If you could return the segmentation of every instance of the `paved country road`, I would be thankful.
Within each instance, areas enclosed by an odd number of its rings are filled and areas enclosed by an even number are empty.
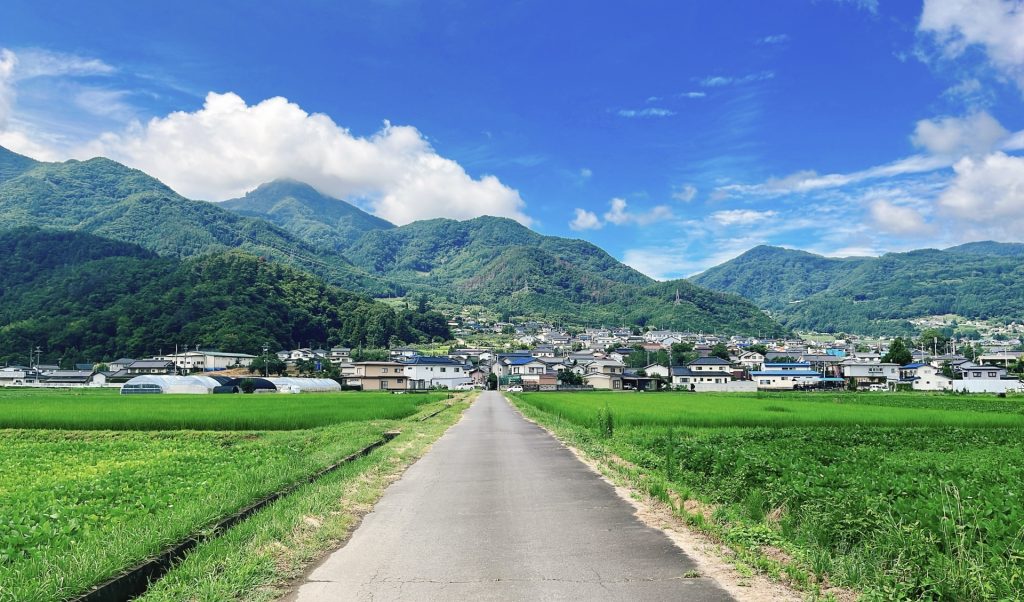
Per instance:
[[[643,525],[634,515],[634,509],[548,433],[521,417],[498,392],[484,392],[460,421],[445,434],[426,455],[393,484],[346,544],[310,573],[288,600],[307,602],[350,600],[656,600],[719,601],[732,599],[710,579],[683,577],[695,565],[661,532]]]

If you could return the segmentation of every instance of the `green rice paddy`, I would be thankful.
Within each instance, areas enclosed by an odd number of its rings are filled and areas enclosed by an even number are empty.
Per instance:
[[[677,393],[519,393],[514,399],[523,411],[593,454],[613,454],[626,459],[655,495],[672,504],[674,499],[697,500],[713,514],[689,513],[681,503],[674,507],[685,519],[724,538],[749,564],[772,567],[765,554],[790,557],[782,576],[814,593],[835,584],[858,591],[868,600],[1020,600],[1024,582],[1024,398],[918,394],[810,393],[744,395]]]
[[[187,395],[119,396],[116,392],[90,391],[80,392],[0,390],[0,426],[17,428],[0,428],[0,602],[45,601],[72,597],[223,517],[376,441],[385,432],[442,406],[444,394],[398,395],[368,393],[229,395]]]

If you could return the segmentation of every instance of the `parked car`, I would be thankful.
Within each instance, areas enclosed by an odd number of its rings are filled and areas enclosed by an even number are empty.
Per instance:
[[[508,393],[509,392],[523,392],[523,387],[520,385],[512,385],[507,388]]]

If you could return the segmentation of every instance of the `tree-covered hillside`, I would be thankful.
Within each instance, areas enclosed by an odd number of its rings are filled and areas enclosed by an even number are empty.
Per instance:
[[[1018,320],[1024,313],[1024,244],[981,242],[940,250],[929,249],[902,253],[890,253],[877,258],[830,259],[799,251],[766,247],[760,247],[693,278],[696,283],[713,289],[742,294],[773,312],[786,325],[795,329],[872,334],[893,334],[908,333],[914,330],[908,319],[931,315],[954,314],[973,319]]]
[[[736,296],[712,295],[685,282],[661,286],[586,241],[543,236],[509,219],[486,217],[461,222],[444,219],[426,220],[397,228],[336,199],[321,195],[309,187],[289,180],[270,183],[226,205],[186,199],[147,174],[103,158],[43,164],[8,152],[0,154],[0,229],[41,225],[51,228],[83,232],[138,245],[163,257],[180,259],[207,255],[235,249],[292,265],[349,290],[383,298],[425,294],[451,312],[470,305],[494,314],[553,320],[569,324],[643,324],[726,333],[759,332],[782,334],[784,330],[749,302]],[[683,298],[681,304],[673,301],[676,288]]]
[[[37,163],[14,177],[0,181],[0,228],[43,225],[47,227],[88,232],[112,239],[134,243],[164,256],[188,257],[231,249],[238,249],[287,262],[351,289],[379,294],[394,294],[400,292],[354,267],[338,254],[320,252],[291,234],[264,220],[241,216],[208,202],[185,199],[154,178],[108,159],[97,158],[86,161],[69,161],[61,163]]]
[[[175,344],[255,353],[267,342],[273,349],[313,344],[383,346],[393,342],[413,342],[450,337],[444,317],[435,311],[398,310],[328,284],[318,278],[281,263],[234,250],[183,260],[161,257],[138,246],[96,237],[85,233],[21,228],[0,233],[0,361],[25,363],[29,348],[42,347],[44,360],[93,361],[114,356],[145,356],[172,349]]]
[[[367,213],[344,201],[319,193],[310,185],[292,180],[276,180],[260,186],[243,197],[221,202],[219,206],[244,216],[263,218],[291,233],[301,240],[322,251],[343,252],[365,233],[373,230],[394,228],[392,223]]]
[[[453,305],[468,304],[487,306],[505,316],[545,318],[571,324],[651,324],[688,330],[780,334],[786,331],[747,301],[733,295],[716,294],[683,281],[658,283],[620,262],[587,241],[543,236],[507,218],[482,217],[461,222],[447,219],[427,220],[392,229],[369,232],[347,252],[350,259],[358,266],[414,290],[431,290]],[[682,301],[675,304],[676,288]]]

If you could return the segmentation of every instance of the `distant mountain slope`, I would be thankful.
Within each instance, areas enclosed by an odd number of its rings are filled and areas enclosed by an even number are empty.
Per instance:
[[[355,268],[338,254],[321,252],[265,220],[244,217],[210,203],[185,199],[162,183],[142,172],[103,158],[59,163],[40,163],[10,179],[0,182],[0,229],[36,225],[88,232],[121,241],[134,243],[165,256],[186,257],[238,248],[252,253],[281,259],[320,275],[335,283],[357,290],[375,293],[395,292],[384,283]]]
[[[694,283],[715,290],[736,293],[765,308],[776,310],[784,308],[789,303],[802,300],[827,288],[844,273],[861,265],[868,258],[829,258],[802,251],[762,245],[753,248],[736,258],[691,278]]]
[[[266,219],[320,250],[343,251],[368,231],[394,228],[393,224],[363,211],[346,202],[320,193],[307,184],[292,180],[277,180],[260,186],[243,197],[222,202],[218,205],[241,215]]]
[[[266,342],[274,349],[313,344],[386,345],[394,338],[408,343],[448,335],[444,318],[435,312],[421,314],[392,308],[338,288],[295,268],[236,251],[210,254],[182,261],[159,256],[138,246],[76,232],[20,228],[0,233],[0,361],[26,362],[29,348],[41,347],[44,359],[69,363],[167,352],[177,344],[258,353]]]
[[[713,293],[684,281],[658,283],[620,262],[587,241],[543,236],[508,218],[482,217],[460,222],[446,219],[427,220],[392,229],[369,232],[346,252],[354,264],[411,289],[432,291],[454,304],[484,306],[510,316],[546,318],[571,324],[620,324],[647,323],[690,330],[726,332],[760,332],[778,334],[786,332],[753,305],[737,296]],[[679,288],[681,303],[675,304],[675,291]]]
[[[954,314],[973,319],[1019,320],[1024,313],[1024,245],[986,242],[969,244],[944,250],[927,249],[902,253],[890,253],[878,258],[830,259],[799,251],[760,247],[693,278],[694,283],[718,290],[743,294],[774,313],[787,326],[798,329],[873,334],[891,334],[912,331],[908,319],[929,315]]]
[[[28,157],[13,152],[0,146],[0,183],[17,176],[34,167],[39,163]]]
[[[427,220],[397,228],[301,184],[286,181],[272,183],[229,205],[266,218],[243,216],[217,204],[186,199],[147,174],[104,158],[58,163],[28,163],[9,153],[0,157],[13,177],[0,181],[0,229],[44,225],[49,228],[86,232],[143,247],[163,257],[182,258],[197,257],[236,249],[289,263],[347,289],[377,296],[403,296],[410,292],[425,293],[453,310],[474,305],[493,314],[556,320],[568,324],[643,324],[726,333],[784,333],[784,329],[747,301],[737,296],[714,294],[685,282],[660,284],[614,259],[601,249],[585,241],[543,236],[509,219],[486,217],[460,222],[444,219]],[[675,289],[680,289],[680,303],[675,303]]]

